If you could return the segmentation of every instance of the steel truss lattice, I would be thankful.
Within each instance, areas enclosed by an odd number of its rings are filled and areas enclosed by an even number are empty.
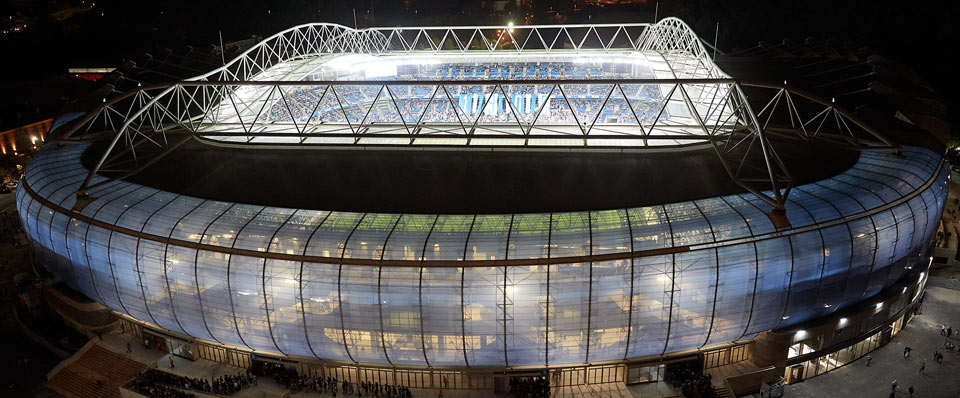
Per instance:
[[[139,87],[107,101],[71,125],[60,137],[70,140],[86,140],[112,134],[112,141],[77,193],[81,196],[102,182],[90,185],[97,172],[120,178],[135,174],[188,140],[198,138],[253,144],[422,146],[427,145],[478,146],[489,145],[591,147],[637,147],[710,143],[732,180],[782,210],[793,183],[791,175],[769,138],[815,141],[862,150],[894,150],[898,147],[872,128],[832,102],[784,84],[769,84],[731,79],[717,67],[696,35],[680,19],[668,18],[654,24],[623,24],[495,27],[485,26],[353,29],[333,24],[311,24],[296,26],[265,39],[223,66],[205,74],[175,83]],[[670,78],[611,80],[596,79],[357,81],[302,81],[304,65],[310,60],[341,54],[366,54],[380,56],[475,54],[535,56],[549,54],[621,56],[638,53],[657,58],[669,66]],[[525,116],[507,91],[518,86],[538,86],[570,112],[565,126],[542,121],[543,106]],[[451,97],[451,89],[464,86],[481,87],[486,96],[501,93],[508,108],[503,121],[483,121],[483,109],[472,116]],[[643,86],[656,86],[662,95],[655,109],[658,116],[649,120],[637,116],[630,94]],[[591,114],[578,113],[571,104],[577,100],[567,89],[578,86],[602,87],[602,105]],[[635,122],[615,126],[598,122],[599,113],[613,100],[629,106]],[[418,86],[431,95],[415,112],[402,112],[402,88]],[[323,94],[314,102],[291,102],[290,92],[307,88]],[[352,101],[340,93],[348,89],[376,92],[373,101]],[[319,107],[344,116],[338,123],[315,116]],[[425,118],[437,105],[453,110],[446,119]],[[290,121],[279,122],[263,117],[265,112],[278,112]],[[375,108],[393,118],[369,118]],[[660,118],[669,106],[680,116]],[[297,121],[298,108],[310,115],[306,120]]]

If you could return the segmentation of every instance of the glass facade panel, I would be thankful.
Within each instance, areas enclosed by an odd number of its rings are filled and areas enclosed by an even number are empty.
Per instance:
[[[427,239],[423,255],[423,259],[427,261],[459,261],[464,259],[467,240],[474,222],[475,215],[441,215],[437,219]]]
[[[440,332],[432,327],[428,329],[422,323],[419,288],[420,284],[420,268],[412,267],[381,267],[380,286],[381,318],[385,350],[392,364],[419,365],[426,365],[423,347],[424,341],[420,333],[425,330]],[[419,245],[422,246],[425,236],[421,236]]]
[[[790,278],[790,285],[786,308],[783,316],[788,317],[791,323],[804,321],[811,318],[813,314],[819,312],[815,307],[816,297],[818,290],[824,262],[824,252],[822,240],[819,230],[792,235],[789,239],[792,247],[792,270]]]
[[[467,250],[465,254],[467,260],[503,260],[506,256],[507,248],[513,216],[507,215],[477,215],[474,221],[467,244]]]
[[[548,357],[549,363],[574,363],[586,361],[587,345],[587,338],[590,330],[589,325],[591,270],[590,263],[574,263],[551,266],[549,300]]]
[[[545,341],[547,300],[547,266],[537,265],[536,266],[508,267],[505,288],[507,297],[505,302],[507,347],[509,362],[512,366],[531,365],[546,365]]]
[[[300,262],[284,260],[267,259],[264,271],[263,282],[267,313],[270,329],[270,333],[278,349],[285,354],[292,355],[313,356],[304,337],[306,331],[303,322],[301,289]]]

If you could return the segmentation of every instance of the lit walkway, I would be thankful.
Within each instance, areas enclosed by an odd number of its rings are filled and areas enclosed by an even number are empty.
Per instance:
[[[928,286],[921,314],[917,316],[887,345],[873,352],[871,366],[867,368],[865,357],[836,370],[793,385],[786,386],[784,396],[794,398],[846,397],[888,397],[891,390],[891,382],[897,378],[899,387],[896,397],[908,397],[907,388],[913,384],[916,391],[914,397],[935,397],[954,398],[960,395],[960,355],[956,351],[946,352],[942,365],[933,361],[933,351],[942,349],[945,338],[939,335],[940,325],[944,323],[955,328],[952,340],[955,344],[960,344],[956,330],[960,325],[960,291]],[[913,348],[910,358],[902,357],[905,345]],[[920,375],[919,370],[924,360],[926,361],[925,375]]]

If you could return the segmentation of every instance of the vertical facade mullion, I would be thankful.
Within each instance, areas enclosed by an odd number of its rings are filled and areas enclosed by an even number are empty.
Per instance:
[[[545,342],[545,366],[549,367],[549,358],[550,348],[549,344],[550,324],[550,270],[552,266],[547,260],[546,265],[546,298],[544,314],[545,312],[545,332],[544,336]],[[553,213],[550,213],[548,232],[547,257],[548,260],[551,258],[552,250]]]
[[[388,243],[390,238],[403,217],[403,214],[400,214],[395,221],[384,241],[380,256],[379,263],[377,266],[377,292],[380,327],[380,336],[381,344],[385,358],[390,365],[394,365],[390,359],[385,346],[385,333],[383,321],[383,302],[381,293],[382,287],[382,264]]]
[[[197,291],[198,302],[200,306],[200,311],[204,325],[211,337],[219,343],[223,344],[211,331],[205,319],[205,311],[203,307],[202,295],[200,288],[198,273],[199,264],[198,263],[200,250],[199,249],[195,251],[194,270],[194,281]],[[204,238],[206,236],[209,229],[217,220],[232,209],[237,203],[233,203],[213,220],[207,224],[200,236],[198,243],[202,243]],[[229,270],[227,273],[229,279]]]
[[[704,342],[700,347],[701,348],[705,346],[709,340],[712,333],[716,312],[716,304],[719,285],[719,252],[717,248],[707,249],[712,251],[713,249],[715,261],[715,285],[712,308],[711,319]],[[697,201],[692,201],[692,202],[707,224],[710,229],[713,240],[715,243],[717,241],[716,234],[711,222],[696,202]]]
[[[635,256],[631,254],[630,261],[630,289],[628,313],[627,333],[623,359],[626,360],[630,351],[630,342],[632,335],[633,324],[632,323],[632,317],[634,310],[635,286]],[[624,209],[630,240],[630,249],[631,253],[635,253],[635,246],[629,209]]]
[[[231,266],[234,256],[232,252],[229,256],[227,263],[227,287],[230,300],[231,309],[233,314],[233,319],[238,336],[241,342],[249,348],[254,349],[248,345],[239,330],[239,325],[237,319],[231,284]],[[231,253],[235,248],[236,243],[239,238],[239,236],[246,227],[263,212],[266,207],[261,207],[261,209],[252,217],[244,223],[244,225],[237,229],[237,235],[233,240],[230,247]]]
[[[508,351],[509,353],[507,327],[507,289],[509,265],[504,265],[503,282],[504,282],[503,289],[503,310],[503,329],[504,351],[504,366],[509,367],[509,358]],[[511,214],[508,230],[504,255],[504,260],[509,260],[510,243],[515,216],[515,214]]]
[[[114,261],[112,257],[112,239],[115,233],[113,230],[110,230],[106,252],[107,256],[107,262],[110,269],[116,295],[119,303],[125,313],[132,316],[120,297],[119,290],[113,265]],[[142,186],[134,190],[120,195],[106,203],[98,209],[98,212],[111,203],[128,195],[140,190],[145,187]],[[133,206],[127,206],[113,222],[115,224],[126,211]],[[135,255],[135,263],[138,262]],[[138,263],[136,266],[139,269]],[[155,319],[154,322],[156,324]]]
[[[270,317],[269,306],[267,297],[268,297],[266,285],[266,264],[268,260],[264,257],[263,261],[262,276],[262,287],[264,302],[264,309],[267,321],[268,331],[275,346],[280,353],[287,355],[279,346],[272,331],[272,325]],[[280,224],[271,236],[270,240],[267,243],[267,251],[269,251],[270,246],[281,228],[297,213],[294,211]],[[243,231],[242,230],[238,230],[238,234]],[[301,298],[301,308],[302,306],[302,296]]]
[[[423,305],[422,301],[423,273],[424,268],[423,263],[425,258],[426,246],[439,218],[439,215],[435,217],[430,230],[426,236],[424,242],[419,260],[421,264],[419,268],[418,300],[419,312],[420,328],[421,346],[424,359],[428,367],[431,366],[428,358],[426,352],[424,329]],[[462,301],[462,288],[461,290],[461,303]]]
[[[664,347],[660,354],[665,353],[669,344],[670,336],[672,329],[672,323],[673,307],[676,283],[675,281],[676,273],[676,254],[670,254],[671,258],[671,275],[670,280],[671,288],[669,306],[667,332],[664,343]],[[670,233],[671,247],[675,247],[675,241],[671,223],[669,217],[669,215],[665,208],[665,206],[661,205],[661,209],[668,226]]]
[[[588,298],[587,302],[588,306],[586,344],[585,362],[589,363],[590,349],[592,326],[592,309],[593,287],[593,245],[592,220],[592,216],[591,212],[587,211],[588,219],[589,253],[591,260],[589,264]]]
[[[355,225],[344,241],[343,248],[340,255],[340,259],[338,267],[338,276],[337,289],[339,306],[338,304],[341,322],[341,329],[344,347],[346,353],[352,362],[357,363],[357,361],[353,358],[346,340],[346,328],[344,322],[343,308],[342,291],[342,277],[343,259],[345,258],[347,246],[356,230],[366,217],[367,212],[360,217]]]
[[[756,297],[756,293],[759,277],[759,254],[755,240],[752,244],[754,251],[754,260],[755,270],[753,288],[753,292],[751,298],[751,305],[747,321],[744,326],[744,330],[738,339],[742,339],[746,335],[750,325],[755,306]],[[722,197],[720,198],[743,219],[752,238],[754,233],[746,217],[730,203]],[[749,201],[747,201],[741,197],[741,200],[763,213],[761,209]]]
[[[149,308],[149,307],[142,281],[142,273],[139,267],[139,260],[140,256],[139,253],[140,243],[142,239],[138,238],[137,243],[135,256],[137,263],[137,268],[138,276],[141,280],[141,287],[145,308],[148,314],[153,318],[152,313]],[[158,208],[147,217],[140,229],[141,234],[146,228],[146,226],[153,217],[161,210],[165,208],[181,196],[178,193],[178,195]],[[165,260],[163,264],[164,270],[164,279],[168,286],[168,294],[172,315],[173,313],[173,304],[172,297],[169,292],[169,283],[166,279],[166,264]],[[185,331],[174,314],[174,319],[181,331]],[[164,252],[166,252],[166,245],[164,245]],[[158,326],[160,324],[155,322]]]
[[[466,267],[460,267],[461,276],[460,285],[460,303],[462,342],[462,346],[465,366],[470,367],[466,346],[465,329],[465,279]],[[465,240],[462,260],[466,261],[467,252],[470,240],[477,216],[473,215],[469,231]]]
[[[317,359],[321,359],[315,352],[311,345],[307,325],[305,304],[303,301],[303,269],[305,262],[300,260],[300,267],[298,275],[298,285],[300,300],[300,311],[303,322],[305,341],[309,350]],[[314,236],[319,229],[330,216],[333,212],[327,212],[326,216],[317,225],[313,230],[305,242],[303,251],[301,254],[305,256],[307,251]],[[341,329],[344,327],[341,323]],[[338,302],[338,307],[341,305]]]

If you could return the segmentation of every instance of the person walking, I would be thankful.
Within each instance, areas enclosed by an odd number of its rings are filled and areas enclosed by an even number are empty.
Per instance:
[[[867,361],[866,366],[869,367],[872,360],[872,356],[868,355],[867,356]]]
[[[132,353],[131,345],[128,341],[126,344],[126,353]]]
[[[897,388],[897,379],[894,379],[891,384],[892,388],[891,392],[895,392]]]
[[[952,327],[948,327],[947,330],[947,336],[949,339],[952,335]]]
[[[946,325],[944,324],[941,325],[941,330],[940,332],[941,336],[946,336]]]
[[[170,354],[169,359],[170,367],[173,368],[175,367],[174,363],[173,356],[174,355]]]
[[[919,374],[924,374],[925,364],[925,360],[924,360],[919,370]]]
[[[914,391],[915,391],[913,386],[911,384],[908,389],[909,397],[912,398],[913,396]]]

